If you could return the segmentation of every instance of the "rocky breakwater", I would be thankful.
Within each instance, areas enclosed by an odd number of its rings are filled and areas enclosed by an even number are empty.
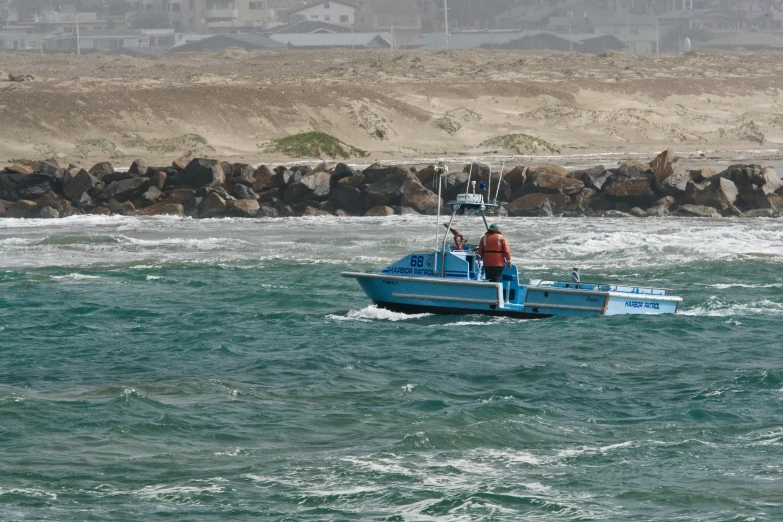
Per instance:
[[[734,165],[719,173],[711,169],[690,170],[669,151],[665,151],[649,163],[629,162],[614,168],[597,167],[573,172],[556,165],[508,168],[502,175],[484,165],[473,164],[442,176],[442,201],[437,196],[437,176],[435,166],[418,169],[374,164],[360,171],[345,164],[272,168],[200,158],[180,158],[167,167],[148,166],[144,160],[134,160],[129,169],[119,171],[106,161],[85,169],[76,165],[60,166],[56,160],[32,161],[7,166],[0,174],[0,216],[16,218],[55,218],[81,214],[157,216],[170,215],[204,218],[223,217],[278,217],[330,215],[377,216],[414,213],[435,214],[441,202],[453,200],[459,192],[464,192],[469,178],[492,186],[501,204],[500,213],[515,216],[664,216],[673,215],[708,217],[731,216],[778,216],[783,210],[783,185],[773,168],[754,165]]]
[[[540,216],[563,215],[569,216],[662,217],[672,215],[691,217],[779,217],[783,211],[783,184],[774,168],[757,165],[737,164],[717,173],[714,169],[690,169],[668,149],[648,163],[638,162],[626,162],[615,168],[596,167],[584,170],[567,171],[559,166],[518,167],[505,175],[511,194],[509,203],[502,204],[510,216]]]
[[[360,172],[344,164],[274,168],[225,162],[202,158],[181,158],[168,167],[150,167],[142,160],[135,160],[127,171],[117,171],[109,162],[101,162],[87,169],[72,165],[63,168],[55,160],[35,161],[8,166],[0,174],[0,216],[15,218],[52,218],[83,214],[152,216],[171,215],[205,218],[222,217],[281,217],[327,215],[369,215],[378,216],[407,213],[435,213],[440,203],[436,194],[424,186],[413,169],[373,166]]]

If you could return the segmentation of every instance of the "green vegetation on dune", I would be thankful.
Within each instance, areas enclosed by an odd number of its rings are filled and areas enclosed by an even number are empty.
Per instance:
[[[366,157],[368,153],[362,150],[344,143],[335,137],[322,132],[309,132],[284,137],[273,141],[267,149],[268,152],[280,152],[292,157],[302,158],[327,156],[333,158]]]
[[[538,137],[520,133],[516,134],[509,134],[496,136],[481,143],[479,147],[489,147],[501,149],[518,154],[532,154],[542,152],[559,154],[560,150],[554,145]]]

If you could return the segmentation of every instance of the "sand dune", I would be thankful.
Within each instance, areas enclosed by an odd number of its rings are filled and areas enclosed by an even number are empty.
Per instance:
[[[177,54],[157,60],[102,55],[68,56],[0,54],[0,71],[33,75],[36,80],[25,82],[0,81],[0,161],[49,156],[82,164],[107,158],[121,164],[141,155],[151,161],[168,161],[187,152],[242,161],[275,162],[289,159],[267,151],[270,140],[305,131],[320,130],[368,152],[371,159],[405,159],[491,152],[530,155],[567,155],[600,153],[653,152],[670,147],[679,151],[764,149],[774,156],[783,141],[783,54],[772,52],[634,56],[610,52],[599,56],[550,52],[492,52],[310,51],[248,52],[234,49],[214,54]]]

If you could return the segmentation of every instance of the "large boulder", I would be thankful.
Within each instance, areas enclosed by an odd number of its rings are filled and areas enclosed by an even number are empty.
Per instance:
[[[0,199],[4,199],[14,201],[21,199],[33,200],[51,191],[56,190],[59,180],[57,176],[57,171],[53,172],[50,169],[42,171],[36,171],[30,174],[26,174],[14,172],[5,172],[0,174]]]
[[[411,177],[405,186],[401,200],[401,205],[405,207],[409,207],[422,214],[437,214],[442,202],[437,194],[423,186],[417,177]]]
[[[120,181],[128,179],[140,177],[135,175],[128,171],[116,171],[114,172],[105,174],[100,180],[107,185],[116,181]]]
[[[585,187],[580,193],[575,195],[570,198],[570,204],[565,207],[575,215],[583,214],[585,210],[589,208],[590,201],[595,198],[597,194],[596,190],[588,187]]]
[[[135,159],[132,163],[128,170],[128,172],[137,177],[147,176],[148,166],[145,160],[141,159]]]
[[[286,167],[281,166],[274,169],[277,179],[277,186],[285,186],[289,184],[299,180],[302,176],[301,172],[286,168]]]
[[[766,194],[758,191],[755,206],[759,209],[770,209],[776,212],[783,210],[783,197],[775,193]]]
[[[84,193],[89,191],[95,187],[99,183],[99,179],[97,177],[82,169],[71,180],[68,184],[63,187],[63,192],[66,197],[71,200],[79,200]]]
[[[376,206],[367,211],[364,215],[367,217],[383,217],[390,216],[394,215],[394,209],[388,206]]]
[[[435,190],[437,190],[437,179],[438,177],[436,168],[433,164],[415,172],[416,176],[423,185],[432,187]]]
[[[137,177],[111,183],[102,190],[98,196],[100,199],[107,200],[114,199],[118,201],[126,200],[143,190],[147,186],[149,179],[145,177]]]
[[[176,170],[176,171],[180,171],[186,168],[186,167],[190,162],[192,160],[190,156],[185,155],[177,159],[172,162],[172,168]]]
[[[292,183],[286,187],[284,194],[285,201],[290,204],[295,204],[309,200],[322,201],[328,198],[331,188],[330,175],[325,172],[317,172],[302,176],[299,180]]]
[[[37,205],[34,201],[24,200],[19,200],[21,201],[14,202],[8,209],[6,213],[6,217],[11,218],[28,218],[37,217],[39,209]]]
[[[99,162],[91,167],[88,172],[94,176],[98,179],[102,179],[106,175],[111,174],[115,172],[113,165],[109,162]]]
[[[657,198],[651,186],[652,176],[643,175],[638,177],[613,177],[612,181],[605,193],[609,199],[632,206],[647,207]]]
[[[675,158],[675,154],[671,149],[667,149],[659,154],[649,165],[649,166],[653,173],[655,187],[659,187],[663,185],[661,184],[674,173],[673,163]]]
[[[184,202],[196,196],[195,190],[191,189],[174,189],[166,192],[166,199],[168,203],[175,204],[184,204]]]
[[[155,186],[150,186],[146,191],[141,194],[140,199],[144,206],[150,205],[156,203],[164,198],[165,198],[165,194],[159,189]]]
[[[561,194],[530,193],[517,199],[503,206],[507,212],[509,216],[550,216],[554,214],[560,214],[569,202],[568,196]]]
[[[168,177],[168,173],[163,170],[156,170],[150,179],[150,185],[162,191],[164,189],[166,181]],[[148,173],[152,171],[154,169],[148,169]]]
[[[227,202],[228,211],[231,216],[240,217],[255,217],[258,213],[260,209],[260,205],[257,201],[248,199],[239,199],[233,200]]]
[[[540,174],[547,174],[557,176],[567,176],[568,172],[565,168],[559,165],[549,164],[544,165],[540,165],[529,167],[527,172],[528,178],[535,175]]]
[[[231,192],[232,196],[239,200],[257,200],[259,196],[254,190],[243,184],[238,183],[233,185]]]
[[[35,171],[33,167],[29,165],[13,164],[5,167],[5,171],[9,173],[15,173],[19,174],[28,175],[33,174]]]
[[[331,181],[333,185],[337,183],[342,179],[351,177],[355,175],[356,171],[351,167],[343,163],[338,163],[334,168],[331,173]]]
[[[522,190],[528,193],[536,192],[545,193],[557,193],[569,195],[578,193],[586,186],[582,181],[565,176],[558,173],[547,171],[535,171],[532,169],[528,176],[528,180]]]
[[[704,168],[700,169],[690,170],[689,173],[692,180],[697,183],[709,180],[711,178],[716,175],[715,169],[709,168]]]
[[[185,212],[182,204],[174,204],[164,201],[136,211],[138,216],[147,216],[170,215],[185,217]]]
[[[521,166],[516,166],[504,174],[503,178],[510,186],[512,193],[519,191],[526,182],[527,178],[527,167]]]
[[[762,208],[758,209],[750,210],[743,213],[742,217],[747,218],[773,218],[779,216],[778,212],[774,211],[773,209],[767,208]]]
[[[376,164],[367,168],[363,172],[365,179],[365,183],[369,185],[376,183],[391,177],[395,179],[404,178],[412,174],[410,171],[401,167],[396,166],[382,167]]]
[[[210,192],[200,203],[198,210],[200,217],[209,218],[223,216],[228,212],[228,206],[226,200],[216,192]]]
[[[71,202],[61,196],[51,192],[50,192],[40,197],[36,202],[37,206],[41,209],[45,207],[50,207],[58,212],[58,217],[66,217],[74,213]]]
[[[276,208],[268,206],[262,206],[257,214],[257,217],[272,218],[279,218],[279,212]]]
[[[221,163],[215,160],[200,158],[195,158],[189,162],[187,166],[175,175],[178,184],[187,186],[193,188],[199,188],[203,187],[212,188],[220,186],[225,182],[226,177]]]
[[[584,172],[582,179],[586,187],[591,188],[597,192],[601,192],[609,179],[610,181],[611,172],[607,170],[599,168],[593,168],[595,169],[590,169]]]
[[[357,172],[352,175],[348,177],[341,178],[337,183],[339,185],[343,185],[352,187],[359,188],[365,184],[365,178],[362,172]]]
[[[60,212],[55,208],[48,206],[44,206],[46,207],[41,208],[39,212],[37,217],[40,219],[56,219],[61,217]]]
[[[739,215],[741,214],[735,205],[739,192],[733,181],[723,177],[715,177],[709,184],[707,188],[700,193],[695,199],[695,204],[705,206],[712,207],[731,215]]]
[[[0,200],[0,217],[5,217],[9,209],[13,204],[12,202],[4,200]]]
[[[108,201],[107,205],[113,215],[118,215],[131,216],[136,214],[136,209],[134,205],[129,201],[120,202],[120,201],[113,199]]]
[[[362,193],[359,189],[339,182],[330,192],[330,197],[337,207],[353,215],[363,215],[365,208],[362,198]]]
[[[769,194],[776,193],[783,196],[783,183],[773,167],[765,167],[762,172],[762,176],[760,190],[765,194]]]
[[[273,203],[281,198],[281,189],[277,188],[271,188],[258,193],[258,198],[257,198],[260,203],[264,203],[266,202]]]
[[[387,206],[392,207],[401,205],[402,197],[410,181],[414,179],[418,181],[414,174],[403,169],[398,169],[383,178],[367,186],[364,191],[362,197],[365,208],[371,208],[379,206]]]
[[[686,204],[678,207],[677,212],[677,216],[690,217],[715,218],[720,217],[720,215],[716,209],[708,206]]]
[[[232,184],[241,183],[251,187],[255,181],[254,174],[256,169],[251,165],[243,163],[234,163],[231,167],[231,176],[226,181],[227,183]],[[267,169],[270,173],[271,171],[267,166]]]
[[[685,165],[677,163],[671,165],[670,172],[663,180],[656,180],[656,186],[659,192],[665,195],[673,196],[678,199],[684,197],[688,189],[688,184],[693,182],[690,172]]]
[[[280,183],[279,182],[278,175],[266,165],[261,165],[252,173],[253,180],[252,187],[255,192],[262,192],[262,191],[278,187]]]

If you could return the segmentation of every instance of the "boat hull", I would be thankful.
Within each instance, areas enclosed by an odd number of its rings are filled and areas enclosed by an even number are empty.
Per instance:
[[[534,285],[518,285],[515,278],[498,283],[462,278],[415,277],[380,274],[342,273],[346,277],[355,278],[368,296],[377,306],[394,311],[406,313],[461,314],[476,314],[530,319],[558,316],[629,315],[656,315],[676,313],[682,298],[668,295],[663,291],[627,287],[567,284]]]
[[[509,317],[519,319],[538,319],[552,317],[552,315],[536,313],[530,313],[522,311],[506,309],[486,310],[469,309],[444,306],[419,305],[397,302],[377,301],[373,301],[377,306],[394,312],[398,312],[408,314],[427,314],[450,315],[479,315],[503,317]]]

